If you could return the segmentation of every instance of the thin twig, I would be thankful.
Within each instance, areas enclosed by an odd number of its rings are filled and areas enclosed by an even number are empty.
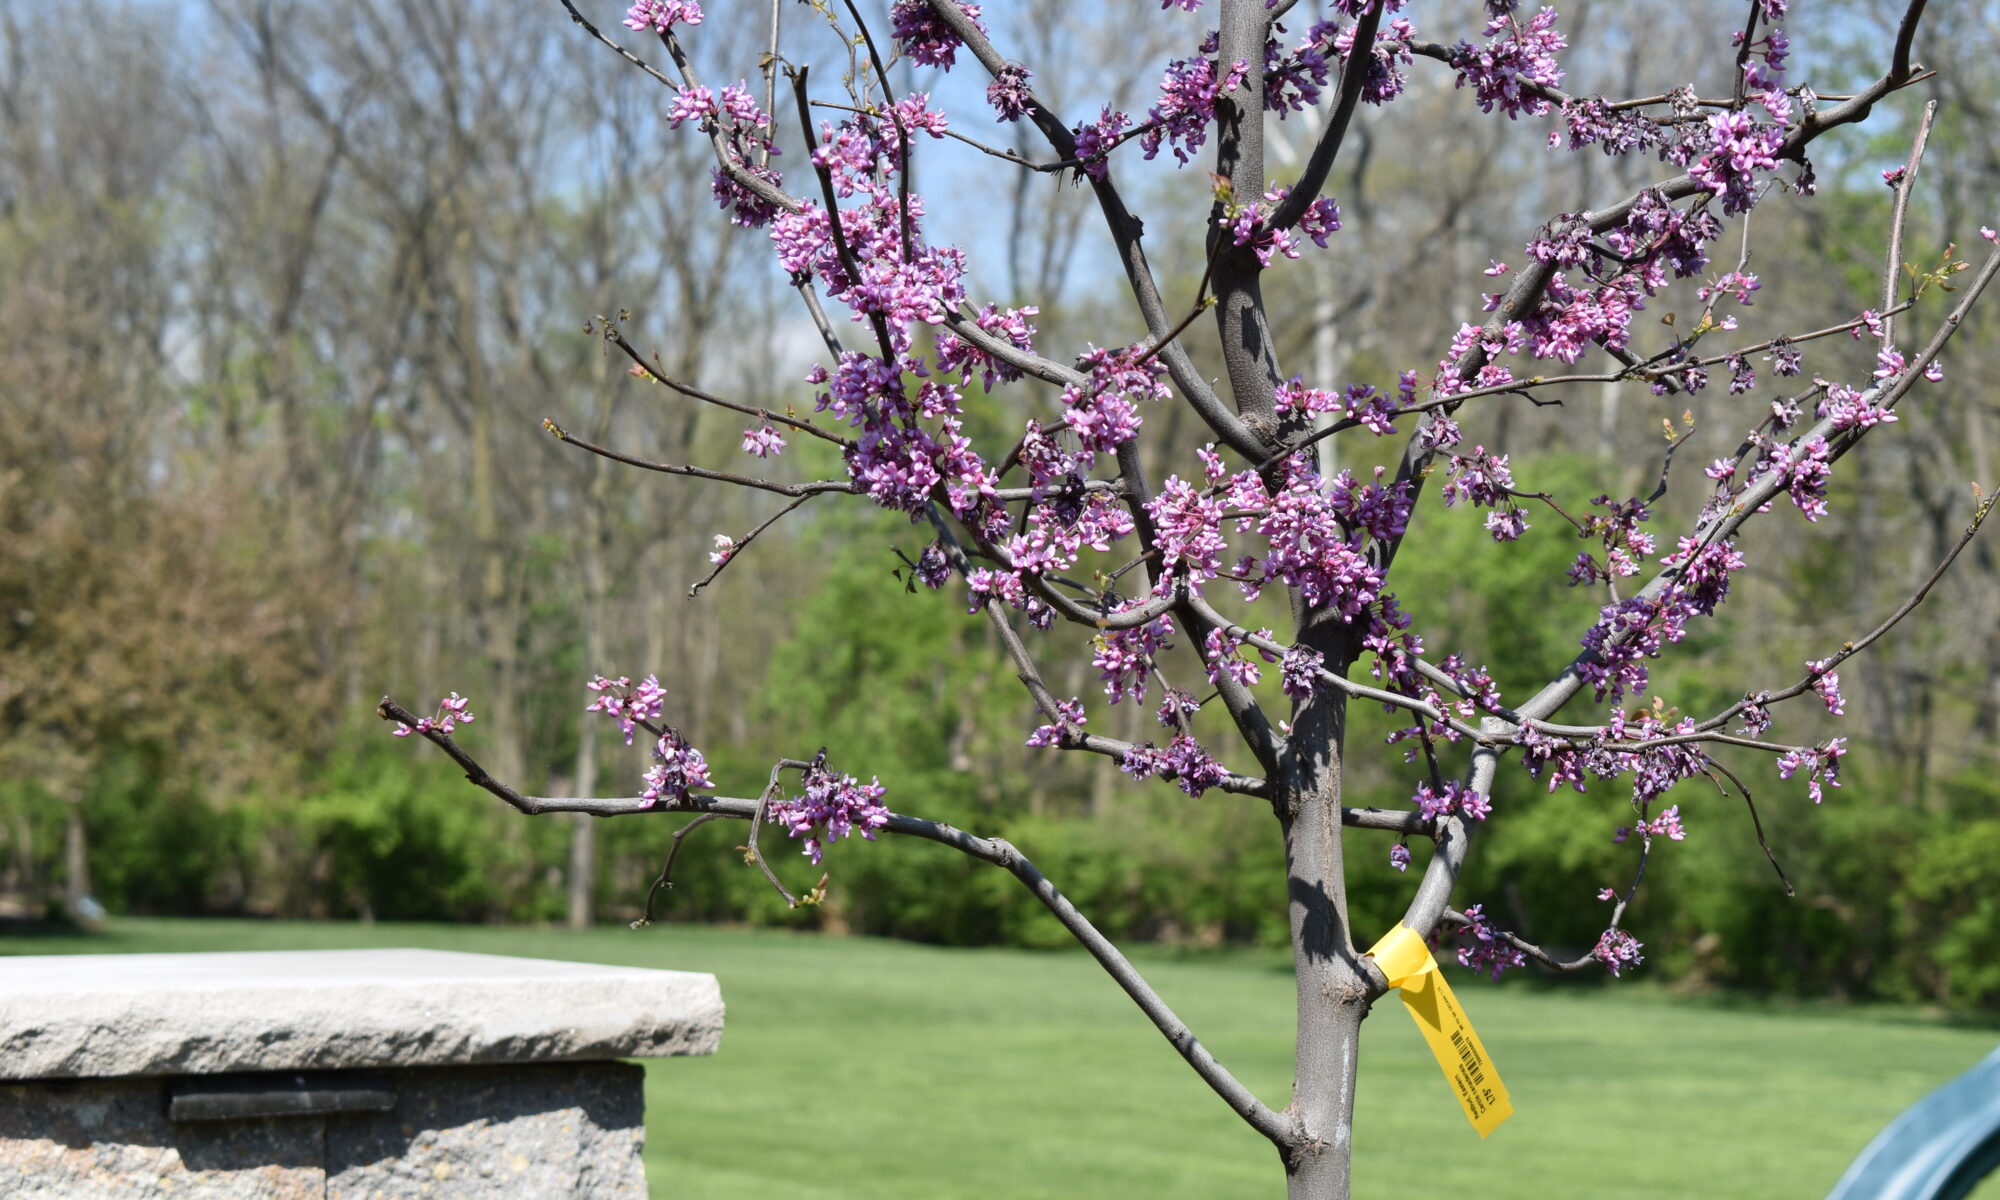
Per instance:
[[[761,852],[760,840],[761,830],[771,802],[778,792],[780,773],[789,765],[809,770],[813,765],[782,759],[772,767],[767,786],[760,794],[750,818],[750,831],[744,851],[748,862],[758,867],[769,883],[786,902],[789,908],[798,908],[799,901],[784,885]],[[826,752],[822,749],[813,763],[822,763]]]
[[[859,486],[850,481],[819,481],[795,484],[787,484],[684,464],[665,463],[637,458],[587,441],[569,433],[551,419],[545,417],[543,425],[546,431],[560,440],[586,451],[629,466],[657,472],[712,480],[796,498],[831,492],[856,493]]]
[[[585,30],[587,34],[663,85],[678,91],[678,85],[669,77],[604,34],[578,11],[572,0],[559,0],[573,21]]]
[[[896,101],[886,69],[872,34],[853,0],[845,0],[845,5],[857,25],[883,93],[883,108],[897,131],[899,164],[898,179],[898,210],[902,260],[906,265],[914,260],[914,241],[909,203],[911,135],[896,108]]]
[[[1987,495],[1978,501],[1968,526],[1933,570],[1910,596],[1874,628],[1857,640],[1848,642],[1828,657],[1819,661],[1818,667],[1797,683],[1779,691],[1754,693],[1698,724],[1696,730],[1705,731],[1721,727],[1753,705],[1761,707],[1804,694],[1822,677],[1881,638],[1922,603],[1977,534],[1994,506],[1997,496]]]
[[[765,409],[733,402],[713,395],[697,387],[677,380],[665,374],[657,363],[647,361],[625,337],[615,322],[608,321],[600,315],[597,319],[606,339],[624,353],[650,379],[682,395],[708,404],[784,426],[819,438],[846,449],[854,446],[852,441],[802,420]]]
[[[1909,158],[1895,188],[1883,281],[1883,308],[1892,311],[1896,305],[1902,265],[1902,248],[1909,201],[1937,111],[1938,102],[1934,99],[1927,102],[1922,110]],[[1894,349],[1893,317],[1883,315],[1880,343],[1884,349]]]
[[[791,79],[808,162],[812,164],[820,185],[837,258],[852,287],[858,287],[864,278],[844,231],[843,219],[830,169],[818,160],[816,136],[813,130],[807,87],[808,64],[787,68],[787,75]],[[885,318],[881,312],[868,313],[884,362],[895,362],[896,356]]]
[[[739,541],[734,542],[727,553],[717,562],[709,573],[690,587],[688,597],[692,599],[717,578],[728,565],[736,560],[747,547],[760,535],[784,517],[810,500],[813,496],[807,495],[797,499],[755,527]]]
[[[1711,759],[1707,762],[1707,767],[1719,772],[1736,786],[1745,803],[1753,823],[1753,828],[1759,845],[1777,874],[1787,896],[1795,895],[1795,890],[1778,861],[1767,839],[1750,790],[1735,774],[1722,764]]]
[[[635,930],[649,926],[655,922],[654,908],[657,896],[672,886],[671,878],[674,865],[688,834],[702,825],[723,818],[719,813],[704,813],[697,816],[672,833],[669,853],[658,875],[649,888],[644,903],[642,916],[631,924]]]
[[[1592,956],[1587,954],[1577,959],[1566,961],[1557,959],[1541,947],[1511,932],[1495,928],[1493,932],[1511,947],[1547,969],[1563,973],[1571,973],[1587,968],[1597,961]],[[1441,915],[1441,921],[1461,929],[1471,927],[1474,923],[1470,917],[1454,909],[1447,908]]]

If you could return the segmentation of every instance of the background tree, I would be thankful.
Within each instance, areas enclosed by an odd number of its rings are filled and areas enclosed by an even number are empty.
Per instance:
[[[1654,850],[1685,838],[1692,783],[1747,808],[1750,841],[1778,868],[1745,777],[1759,754],[1818,803],[1838,785],[1846,743],[1791,710],[1844,711],[1838,668],[1915,611],[1989,511],[1983,492],[1933,502],[1962,528],[1901,573],[1902,603],[1839,611],[1841,634],[1813,625],[1755,640],[1709,622],[1784,516],[1834,523],[1830,481],[1849,474],[1861,512],[1827,556],[1880,576],[1869,542],[1889,513],[1850,451],[1921,422],[1922,397],[1943,379],[1939,354],[2000,265],[1992,251],[1969,280],[1955,246],[1915,242],[1908,213],[1934,120],[1926,107],[1880,209],[1886,254],[1870,306],[1823,325],[1762,321],[1766,261],[1745,228],[1752,208],[1816,190],[1819,140],[1929,77],[1913,58],[1923,0],[1872,41],[1873,72],[1847,95],[1796,83],[1785,0],[1752,0],[1704,32],[1709,55],[1672,80],[1649,75],[1673,64],[1628,51],[1629,101],[1565,92],[1557,14],[1496,0],[1441,15],[1452,40],[1428,41],[1396,0],[1341,0],[1312,15],[1293,4],[1219,0],[1208,36],[1192,21],[1144,120],[1089,102],[1072,125],[1001,48],[1002,18],[956,0],[898,0],[881,30],[855,5],[814,4],[804,30],[771,24],[766,48],[733,85],[691,58],[705,15],[692,0],[641,0],[623,22],[658,45],[627,50],[566,0],[576,24],[672,95],[666,122],[697,129],[715,155],[714,192],[737,225],[764,229],[823,346],[813,404],[743,405],[676,379],[602,309],[589,326],[646,378],[743,418],[748,472],[629,452],[553,417],[544,427],[579,450],[640,468],[739,486],[784,506],[712,552],[718,572],[817,496],[863,496],[925,531],[898,551],[906,587],[962,588],[1037,711],[1029,745],[1104,757],[1130,776],[1263,801],[1278,825],[1286,925],[1298,983],[1297,1057],[1291,1102],[1274,1110],[1219,1065],[1093,923],[1013,843],[889,809],[880,777],[861,783],[863,737],[776,759],[756,797],[722,798],[657,678],[594,677],[592,707],[653,748],[641,796],[534,797],[471,758],[451,736],[469,712],[456,695],[421,715],[385,699],[381,716],[440,745],[472,780],[527,813],[688,812],[654,887],[669,883],[687,835],[722,816],[750,821],[746,856],[788,906],[822,902],[829,883],[791,884],[761,854],[762,825],[780,823],[818,866],[834,841],[889,831],[939,843],[1009,871],[1102,963],[1208,1085],[1281,1154],[1293,1196],[1346,1196],[1359,1025],[1375,1001],[1430,961],[1423,942],[1456,935],[1463,966],[1629,969],[1642,948],[1623,924]],[[915,169],[955,141],[1015,172],[1071,179],[1095,200],[1131,307],[1085,341],[1045,354],[1032,295],[988,303],[964,253],[929,236]],[[1495,857],[1602,860],[1598,899],[1521,896],[1454,907],[1476,830],[1510,823],[1500,767],[1511,756],[1543,798],[1519,803]],[[1507,173],[1548,174],[1471,132],[1424,138],[1413,76],[1447,72],[1460,101],[1606,168],[1564,176],[1565,206],[1533,215]],[[1374,382],[1338,353],[1342,289],[1386,306],[1422,277],[1467,314],[1424,359],[1383,356]],[[1399,210],[1357,239],[1327,189],[1337,169],[1372,151],[1405,171],[1450,177],[1429,231]],[[1666,434],[1636,469],[1560,492],[1499,452],[1520,438],[1613,441],[1631,424]],[[875,755],[969,766],[979,681],[939,671],[932,698]],[[1463,604],[1464,563],[1424,580],[1412,529],[1448,544],[1470,509],[1477,529],[1544,570]],[[1188,172],[1178,200],[1202,218],[1150,241],[1118,181],[1134,156],[1209,154],[1212,173]],[[865,704],[926,631],[863,624],[840,657],[810,669]],[[1158,701],[1156,741],[1091,733],[1089,710],[1042,660],[1079,649],[1114,704]],[[898,81],[897,63],[946,72],[968,60],[983,72],[990,115],[1040,135],[1034,154],[980,143],[972,108],[946,117],[947,80]],[[1738,641],[1738,683],[1689,682],[1668,702],[1652,672],[1672,646]],[[1348,803],[1361,731],[1390,741],[1409,810]],[[1277,281],[1309,239],[1336,263],[1311,304],[1277,304]],[[1549,612],[1573,618],[1569,648],[1503,656],[1467,636],[1546,627]],[[1494,907],[1595,930],[1568,951],[1500,928]],[[1475,1059],[1452,1063],[1482,1133],[1506,1108]],[[1281,174],[1271,170],[1274,121],[1312,108],[1315,133]],[[1346,828],[1382,836],[1374,875],[1349,873]],[[1341,377],[1305,380],[1282,365],[1303,339]],[[1161,242],[1185,264],[1179,284],[1152,264]],[[1066,260],[1064,225],[1054,220],[1043,265]],[[1699,477],[1684,447],[1723,437]],[[840,73],[838,92],[815,89],[814,57]],[[1890,723],[1901,699],[1885,690],[1868,708]],[[1396,714],[1373,730],[1353,699]],[[1339,434],[1341,470],[1318,451]],[[1415,888],[1386,884],[1414,865]]]

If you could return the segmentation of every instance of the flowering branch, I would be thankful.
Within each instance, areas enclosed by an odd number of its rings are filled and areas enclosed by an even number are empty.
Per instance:
[[[1128,995],[1202,1080],[1253,1128],[1280,1147],[1292,1145],[1298,1134],[1290,1120],[1264,1104],[1216,1059],[1133,966],[1023,853],[1004,839],[976,837],[952,825],[885,811],[880,830],[930,841],[1009,871],[1043,904]],[[772,771],[772,784],[756,800],[688,794],[658,798],[550,798],[525,796],[493,777],[442,730],[424,730],[422,735],[437,745],[465,771],[467,779],[524,813],[576,812],[602,816],[643,812],[686,813],[759,822],[769,806],[779,770],[810,768],[815,764],[783,759]],[[419,719],[385,696],[377,711],[384,719],[415,727]],[[772,876],[782,895],[791,897]],[[685,835],[692,823],[676,833]]]

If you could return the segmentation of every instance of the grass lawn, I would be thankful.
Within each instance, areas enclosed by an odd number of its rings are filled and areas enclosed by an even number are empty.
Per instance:
[[[648,1063],[648,1164],[656,1198],[874,1198],[1269,1197],[1283,1193],[1276,1156],[1199,1083],[1115,987],[1081,954],[951,950],[880,941],[676,926],[569,933],[505,928],[123,919],[95,937],[0,935],[0,954],[413,946],[708,971],[719,976],[729,1016],[718,1056]],[[1510,1089],[1517,1115],[1483,1143],[1465,1123],[1413,1025],[1393,1001],[1379,1007],[1365,1034],[1355,1135],[1357,1195],[1511,1197],[1821,1197],[1860,1148],[1901,1108],[1987,1054],[2000,1033],[1937,1023],[1910,1012],[1675,1000],[1643,985],[1488,988],[1453,968],[1453,982]],[[1158,988],[1225,1063],[1276,1107],[1289,1088],[1291,980],[1276,959],[1155,955],[1142,959]]]

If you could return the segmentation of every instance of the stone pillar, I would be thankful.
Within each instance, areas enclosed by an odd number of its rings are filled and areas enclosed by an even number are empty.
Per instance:
[[[533,1197],[644,1200],[642,1070],[615,1058],[712,1053],[719,1041],[723,1009],[713,976],[415,950],[59,957],[0,958],[0,1195],[13,1200],[150,1200],[156,1197],[495,1200]]]

